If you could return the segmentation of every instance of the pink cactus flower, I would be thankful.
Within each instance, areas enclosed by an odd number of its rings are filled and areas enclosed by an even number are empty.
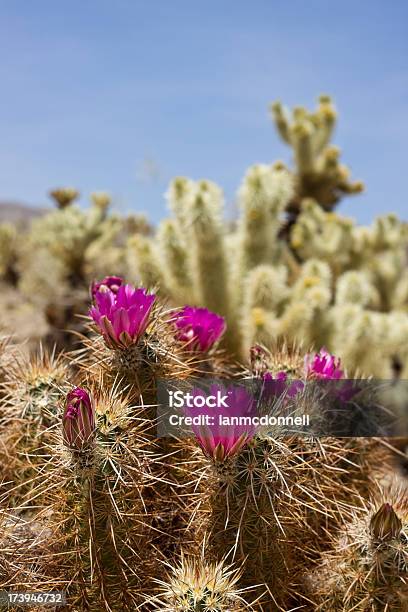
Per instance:
[[[354,380],[344,379],[344,372],[341,368],[341,360],[332,355],[323,347],[317,354],[306,356],[305,361],[306,375],[310,378],[316,380],[332,380],[334,381],[342,379],[341,383],[335,384],[333,391],[337,399],[343,403],[349,402],[361,391],[361,387],[357,385]]]
[[[119,287],[124,283],[123,278],[116,276],[107,276],[102,280],[98,282],[94,280],[91,285],[90,290],[92,300],[95,300],[95,296],[97,292],[102,291],[107,291],[109,290],[116,294],[118,293]]]
[[[241,450],[253,437],[256,431],[255,425],[250,422],[232,424],[225,424],[221,422],[222,417],[254,417],[257,413],[256,400],[243,386],[232,386],[228,388],[218,384],[212,384],[208,392],[196,387],[192,393],[194,398],[200,397],[204,400],[209,396],[217,396],[217,392],[222,397],[226,398],[226,407],[222,401],[215,407],[204,406],[199,408],[193,407],[185,407],[185,416],[203,416],[208,418],[209,424],[191,425],[195,436],[205,455],[217,461],[223,461],[238,454]]]
[[[198,308],[189,306],[185,306],[175,314],[175,324],[177,329],[176,338],[180,341],[184,343],[186,348],[192,351],[207,352],[220,339],[226,328],[226,324],[224,318],[205,308]]]
[[[273,397],[281,397],[283,394],[286,397],[292,398],[296,396],[298,392],[302,391],[304,387],[304,383],[300,380],[295,380],[291,381],[289,380],[286,372],[282,371],[278,371],[274,377],[271,372],[267,371],[263,376],[263,384],[264,382],[262,397],[267,400]]]
[[[154,294],[148,294],[146,290],[142,288],[135,289],[131,284],[120,285],[116,293],[110,290],[106,291],[96,291],[95,296],[95,305],[90,309],[88,314],[94,321],[109,348],[116,349],[125,349],[137,343],[145,331],[148,324],[151,310],[156,297]]]
[[[341,379],[344,375],[344,371],[340,368],[341,362],[340,358],[337,358],[329,353],[324,347],[319,352],[313,355],[308,355],[305,360],[306,374],[312,378],[323,379]]]
[[[62,421],[63,437],[65,444],[72,449],[80,450],[92,439],[95,429],[95,415],[93,406],[89,395],[86,390],[78,387],[68,393]]]

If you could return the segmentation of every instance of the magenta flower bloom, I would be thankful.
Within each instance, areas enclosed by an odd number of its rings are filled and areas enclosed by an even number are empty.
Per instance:
[[[156,297],[154,294],[148,294],[144,288],[135,289],[131,284],[120,285],[116,293],[110,290],[106,291],[96,291],[95,296],[95,305],[90,309],[88,314],[94,321],[109,348],[116,349],[125,349],[137,343],[145,331],[149,321],[149,316]]]
[[[89,290],[93,301],[97,292],[102,291],[107,291],[109,290],[116,294],[118,293],[119,287],[124,283],[123,278],[116,276],[108,276],[99,282],[93,281]]]
[[[72,449],[80,450],[90,441],[94,434],[95,428],[95,415],[93,406],[89,395],[86,390],[78,387],[68,393],[62,421],[63,429],[63,438],[66,445]]]
[[[283,371],[278,372],[274,378],[273,374],[269,370],[263,374],[263,397],[270,398],[270,396],[275,396],[280,397],[285,391],[287,387],[287,374]]]
[[[185,406],[185,415],[192,417],[201,417],[201,421],[208,418],[207,422],[192,425],[193,431],[205,455],[218,461],[222,461],[239,453],[242,448],[252,439],[257,429],[250,419],[257,414],[256,400],[244,387],[236,385],[227,388],[220,385],[212,384],[208,392],[198,388],[193,389],[192,394],[195,402],[200,403],[200,407],[191,407]],[[241,422],[223,422],[223,417],[232,421],[232,417],[241,417]],[[214,407],[214,396],[216,400]],[[210,405],[206,404],[207,399]]]
[[[212,312],[205,308],[200,308],[185,306],[175,314],[175,324],[177,328],[176,336],[189,350],[196,351],[206,352],[220,339],[226,328],[226,324],[224,318]]]
[[[278,371],[275,377],[268,370],[263,376],[263,388],[262,397],[267,400],[273,397],[280,397],[284,395],[290,398],[296,397],[297,393],[304,389],[304,383],[300,380],[296,380],[292,381],[288,380],[287,373],[283,371]]]
[[[318,352],[314,356],[308,355],[305,360],[306,374],[314,378],[321,379],[341,379],[344,375],[344,371],[340,368],[341,362],[340,358],[337,358],[329,353],[324,347]]]

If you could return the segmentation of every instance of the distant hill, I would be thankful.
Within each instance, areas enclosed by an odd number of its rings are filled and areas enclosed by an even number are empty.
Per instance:
[[[48,212],[50,209],[43,207],[29,206],[19,202],[0,202],[0,222],[10,222],[25,226],[29,224],[34,219],[39,217]]]

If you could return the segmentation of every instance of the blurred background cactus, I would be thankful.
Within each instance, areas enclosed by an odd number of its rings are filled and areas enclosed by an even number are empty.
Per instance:
[[[129,234],[148,234],[151,230],[145,218],[140,215],[123,216],[109,212],[111,201],[109,194],[102,192],[91,193],[91,206],[84,210],[73,202],[79,197],[79,192],[72,188],[60,188],[49,192],[57,206],[57,210],[48,212],[33,220],[30,226],[21,235],[16,227],[11,224],[2,224],[0,228],[1,238],[0,276],[5,286],[15,286],[19,293],[19,302],[23,301],[32,307],[37,316],[42,316],[43,341],[67,347],[73,340],[72,334],[66,334],[69,326],[71,331],[82,330],[82,323],[78,316],[86,312],[89,285],[91,281],[104,275],[104,270],[113,270],[118,274],[125,274],[127,270],[125,243]],[[38,337],[34,326],[33,336]],[[9,331],[19,331],[11,327]]]
[[[338,163],[338,152],[329,143],[337,115],[331,100],[323,95],[314,114],[300,108],[294,110],[292,120],[280,104],[273,104],[273,116],[279,133],[292,148],[296,167],[292,171],[279,162],[252,166],[244,177],[237,196],[239,215],[232,224],[223,219],[223,194],[218,186],[206,180],[175,179],[168,190],[167,198],[172,217],[162,221],[153,237],[133,238],[128,242],[129,256],[144,284],[159,286],[162,294],[175,304],[185,301],[219,311],[226,317],[229,325],[224,344],[238,355],[247,354],[248,348],[257,341],[274,347],[283,341],[293,344],[301,343],[309,349],[324,346],[342,356],[350,372],[357,371],[384,377],[391,376],[395,362],[406,363],[408,287],[408,225],[391,214],[375,219],[370,227],[358,226],[350,219],[331,211],[342,196],[361,191],[361,183],[348,183],[346,168]],[[370,350],[356,350],[363,336],[370,342]]]
[[[18,278],[18,274],[16,268],[16,263],[18,259],[18,233],[16,227],[10,223],[2,223],[0,226],[0,279],[3,281],[12,285],[16,285]]]
[[[324,210],[331,211],[344,195],[360,193],[365,187],[361,181],[352,182],[349,177],[350,172],[347,166],[339,163],[340,149],[330,143],[336,124],[337,112],[329,95],[320,95],[317,108],[313,113],[302,107],[295,107],[291,113],[279,102],[273,103],[270,108],[275,125],[282,140],[292,148],[295,167],[295,192],[287,207],[290,214],[296,216],[299,212],[303,198],[311,198],[317,201]]]
[[[106,192],[91,193],[91,205],[86,210],[74,203],[80,194],[75,188],[59,188],[49,192],[58,209],[33,220],[22,241],[21,230],[8,222],[0,226],[0,279],[7,291],[16,291],[25,304],[21,318],[31,312],[36,322],[32,337],[67,346],[74,338],[66,333],[67,327],[79,331],[84,328],[78,315],[85,313],[89,282],[108,273],[124,276],[155,288],[174,306],[188,304],[206,307],[224,316],[229,324],[222,344],[238,357],[246,355],[251,345],[259,341],[271,347],[285,343],[302,345],[308,350],[324,346],[342,357],[349,371],[390,377],[399,363],[402,377],[406,372],[408,337],[408,226],[392,213],[377,218],[368,226],[362,226],[332,210],[342,197],[362,190],[361,182],[349,182],[347,168],[339,163],[339,151],[330,144],[338,114],[329,96],[320,96],[316,111],[296,107],[291,113],[277,102],[271,108],[277,132],[292,149],[293,169],[281,163],[257,164],[248,169],[237,192],[237,214],[231,219],[225,216],[223,191],[210,180],[173,179],[166,194],[170,217],[161,221],[155,230],[143,215],[125,216],[110,212],[111,198]]]

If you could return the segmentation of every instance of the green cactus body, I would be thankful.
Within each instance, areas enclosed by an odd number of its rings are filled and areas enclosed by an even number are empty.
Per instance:
[[[264,437],[254,439],[239,455],[221,462],[214,461],[211,470],[212,493],[209,502],[211,508],[208,527],[210,535],[209,554],[218,558],[228,550],[230,558],[244,563],[244,574],[238,585],[242,587],[254,587],[251,591],[259,600],[257,609],[268,610],[286,609],[297,597],[297,572],[304,562],[297,550],[297,543],[303,543],[316,537],[313,529],[308,533],[306,524],[307,506],[318,504],[319,488],[314,487],[309,497],[305,491],[310,486],[307,482],[308,464],[290,450],[284,441]]]
[[[146,445],[145,422],[139,415],[140,409],[131,405],[119,389],[107,392],[95,390],[97,433],[82,449],[62,448],[57,439],[49,450],[54,468],[33,494],[47,500],[53,513],[43,512],[44,527],[50,530],[51,553],[44,556],[44,563],[53,569],[55,583],[66,589],[70,605],[79,610],[134,610],[142,601],[143,577],[154,564],[149,547],[151,535],[150,522],[144,499],[151,484],[149,464],[155,460]]]

